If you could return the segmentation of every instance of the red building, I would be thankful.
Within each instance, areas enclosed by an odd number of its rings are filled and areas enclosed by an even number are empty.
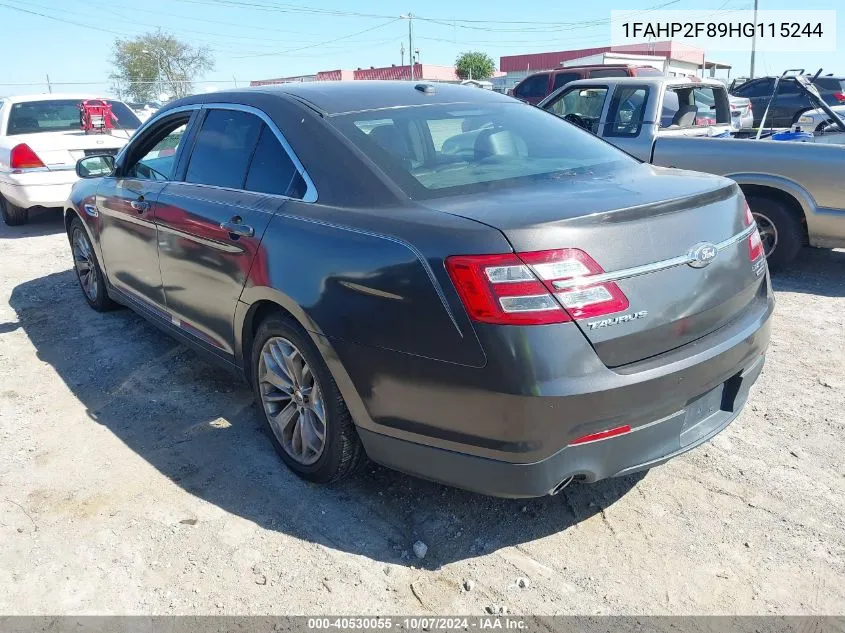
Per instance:
[[[505,56],[500,57],[500,70],[507,73],[530,71],[550,70],[560,67],[563,62],[608,52],[628,53],[638,55],[653,55],[701,67],[706,64],[705,50],[675,41],[662,41],[651,43],[600,47],[563,51]]]
[[[250,86],[257,86],[283,83],[298,82],[325,81],[356,80],[410,80],[410,65],[397,66],[393,65],[388,67],[371,67],[367,69],[359,68],[355,70],[342,70],[344,69],[320,71],[313,75],[306,75],[251,81]],[[416,63],[414,67],[414,79],[434,81],[457,82],[459,79],[453,66],[441,66],[428,64]]]

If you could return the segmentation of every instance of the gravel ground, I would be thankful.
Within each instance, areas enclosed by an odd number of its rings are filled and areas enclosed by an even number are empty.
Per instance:
[[[0,227],[0,296],[0,614],[315,614],[484,613],[489,606],[504,605],[514,614],[828,614],[845,612],[845,362],[845,251],[806,250],[792,272],[775,278],[778,302],[768,363],[744,413],[715,440],[645,475],[571,487],[556,497],[525,501],[497,500],[421,481],[372,466],[347,484],[323,488],[304,483],[282,467],[258,421],[249,390],[234,377],[209,365],[126,309],[102,316],[86,307],[73,275],[68,244],[56,216],[44,215],[25,228]],[[428,545],[423,561],[413,554],[417,540]]]

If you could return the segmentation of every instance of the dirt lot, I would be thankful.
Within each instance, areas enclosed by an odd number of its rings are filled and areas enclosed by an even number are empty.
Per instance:
[[[513,614],[845,613],[845,352],[845,251],[806,251],[792,273],[775,279],[778,299],[768,363],[744,413],[714,441],[643,476],[572,487],[557,497],[524,502],[492,499],[417,480],[373,466],[348,484],[327,489],[305,484],[283,468],[259,424],[248,389],[231,376],[203,362],[128,310],[102,315],[89,310],[77,288],[68,247],[57,217],[42,216],[23,229],[0,228],[0,467],[0,614],[161,613],[236,614],[483,613],[489,605],[506,605]],[[428,556],[418,562],[411,549],[417,539],[428,544]]]

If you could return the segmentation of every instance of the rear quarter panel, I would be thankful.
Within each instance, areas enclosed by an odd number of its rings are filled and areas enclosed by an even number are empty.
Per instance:
[[[446,362],[478,367],[486,363],[485,355],[443,265],[444,259],[451,254],[507,252],[511,250],[501,233],[482,224],[436,212],[406,208],[363,211],[290,201],[273,217],[262,242],[262,253],[253,266],[242,295],[242,301],[249,304],[262,300],[273,300],[289,310],[309,331],[321,336]]]
[[[652,162],[657,165],[705,172],[729,177],[741,185],[758,185],[775,188],[787,193],[797,200],[804,212],[811,244],[819,246],[834,246],[845,243],[845,190],[842,185],[842,175],[845,171],[845,146],[755,140],[695,138],[661,138],[656,139]]]

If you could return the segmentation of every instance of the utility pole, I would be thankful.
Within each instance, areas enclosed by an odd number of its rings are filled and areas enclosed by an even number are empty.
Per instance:
[[[754,0],[754,25],[755,27],[752,38],[752,43],[750,65],[750,79],[753,79],[755,75],[755,64],[756,42],[756,28],[758,16],[758,0]]]
[[[404,55],[405,51],[404,42],[400,42],[400,66],[404,66]]]
[[[49,93],[52,93],[52,89],[51,82],[49,76],[49,74],[46,74],[46,77],[48,88]]]
[[[410,72],[410,80],[414,81],[414,60],[413,33],[413,15],[409,12],[406,16],[402,16],[408,18],[409,32],[408,30],[409,38],[409,50]]]

